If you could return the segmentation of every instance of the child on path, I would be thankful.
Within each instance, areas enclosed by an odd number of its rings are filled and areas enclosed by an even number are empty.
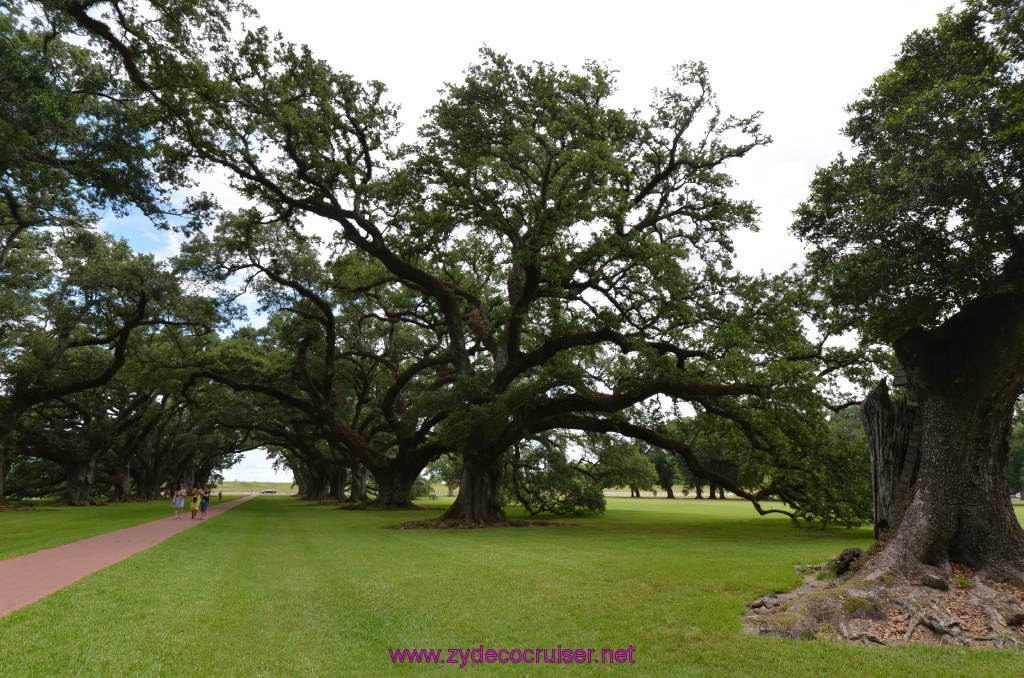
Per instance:
[[[182,519],[182,515],[185,501],[185,492],[183,484],[179,484],[177,489],[174,494],[173,498],[172,507],[174,510],[176,519]]]

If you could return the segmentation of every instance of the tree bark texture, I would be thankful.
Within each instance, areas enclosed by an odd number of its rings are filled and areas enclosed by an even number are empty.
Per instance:
[[[948,573],[950,563],[959,563],[979,569],[979,573],[991,579],[1024,585],[1024,531],[1015,517],[1005,484],[1014,405],[1024,386],[1024,298],[1005,297],[977,300],[932,331],[914,330],[896,342],[897,358],[906,370],[909,401],[917,403],[915,417],[920,417],[919,469],[909,489],[906,508],[875,562],[876,566],[914,576],[924,564]],[[869,435],[897,438],[901,434],[869,431]]]
[[[348,469],[343,466],[338,465],[332,470],[331,477],[331,498],[340,501],[345,501],[345,488],[347,483],[348,473]]]
[[[868,442],[872,472],[872,485],[874,508],[874,538],[878,539],[898,525],[918,472],[922,428],[917,404],[904,399],[891,401],[886,381],[882,380],[869,394],[862,405],[860,414]]]
[[[393,464],[377,469],[370,469],[377,483],[378,491],[374,504],[380,508],[397,509],[412,508],[412,489],[419,474],[420,469],[413,467],[403,467]]]
[[[354,502],[367,501],[367,484],[369,473],[365,466],[358,464],[351,470],[349,501]]]
[[[89,500],[90,491],[93,483],[95,466],[91,464],[69,464],[64,466],[67,476],[67,480],[66,493],[70,504],[78,505],[87,504]]]
[[[331,487],[329,478],[324,473],[318,473],[311,477],[309,482],[308,489],[306,496],[308,499],[318,501],[326,499],[331,495]]]
[[[111,503],[117,503],[128,500],[131,496],[131,466],[130,459],[118,456],[116,463],[117,467],[113,485],[113,495],[111,498]]]
[[[502,483],[505,467],[504,454],[481,454],[464,457],[463,467],[458,498],[440,518],[441,521],[456,520],[479,526],[505,524],[508,520],[502,508]]]

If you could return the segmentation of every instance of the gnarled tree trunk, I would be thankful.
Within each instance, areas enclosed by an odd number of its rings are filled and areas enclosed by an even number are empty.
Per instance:
[[[113,495],[111,498],[111,503],[117,503],[131,499],[131,467],[130,458],[126,458],[118,456],[116,463],[117,467],[113,485]]]
[[[305,498],[312,500],[323,500],[329,497],[331,493],[331,488],[330,481],[327,475],[318,470],[316,474],[311,476],[308,485],[308,490]]]
[[[976,568],[987,578],[1024,585],[1024,533],[1013,511],[1005,483],[1014,405],[1024,386],[1024,299],[1003,299],[976,301],[935,330],[914,330],[897,342],[896,353],[907,374],[907,390],[916,406],[912,422],[920,421],[920,438],[916,478],[911,463],[915,433],[906,431],[909,414],[894,414],[887,429],[867,430],[873,446],[884,449],[886,440],[897,441],[907,438],[909,451],[900,463],[898,455],[878,461],[883,511],[892,535],[873,562],[874,568],[915,576],[924,564],[948,573],[951,562]],[[910,473],[905,501],[900,488]],[[902,467],[898,480],[891,469]],[[900,517],[901,501],[907,504]]]
[[[66,492],[69,503],[76,505],[88,504],[90,492],[93,483],[95,466],[92,464],[66,464],[64,467],[67,474],[67,481]]]
[[[340,464],[334,467],[331,476],[331,497],[338,501],[345,501],[345,488],[347,483],[348,473],[348,469]]]
[[[376,507],[391,509],[406,509],[415,507],[412,501],[412,490],[421,470],[414,465],[404,466],[398,464],[394,463],[371,470],[378,487],[377,496],[373,503]]]
[[[502,508],[502,498],[501,491],[505,465],[504,454],[484,454],[464,457],[459,494],[456,500],[440,518],[441,521],[456,520],[479,526],[505,524],[508,520]]]
[[[355,502],[367,501],[367,484],[369,473],[367,468],[361,464],[357,464],[351,471],[350,484],[350,491],[348,501]]]
[[[6,502],[4,490],[5,480],[13,464],[13,455],[6,454],[7,440],[8,436],[0,431],[0,505]]]
[[[874,538],[878,539],[898,525],[918,471],[920,456],[921,423],[916,402],[903,399],[894,402],[890,398],[886,381],[882,380],[869,394],[862,405],[860,413],[868,443],[872,472],[872,486],[874,506]]]

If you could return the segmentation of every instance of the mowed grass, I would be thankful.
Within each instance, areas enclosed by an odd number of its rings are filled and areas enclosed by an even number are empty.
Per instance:
[[[603,516],[573,519],[574,526],[461,531],[387,530],[388,526],[433,515],[427,512],[346,511],[281,496],[259,497],[0,620],[0,676],[79,675],[345,676],[418,675],[574,676],[593,675],[690,676],[1002,676],[1022,674],[1024,659],[1009,652],[930,647],[880,648],[750,637],[740,628],[744,601],[798,584],[792,564],[819,562],[850,546],[868,546],[871,532],[793,529],[784,517],[760,517],[744,502],[614,498]],[[549,664],[392,665],[388,648],[480,648],[634,648],[634,664],[595,665]]]
[[[0,511],[0,561],[5,559],[64,544],[100,534],[171,516],[173,512],[169,498],[168,500],[133,503],[114,504],[103,506],[48,506],[30,510]]]

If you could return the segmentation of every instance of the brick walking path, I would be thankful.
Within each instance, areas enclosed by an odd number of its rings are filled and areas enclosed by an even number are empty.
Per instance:
[[[173,516],[80,540],[75,542],[0,561],[0,617],[32,603],[84,577],[163,541],[171,536],[203,522],[198,519],[192,520],[186,504],[183,520],[176,520]],[[251,495],[215,505],[211,504],[207,512],[207,520],[257,495]]]

